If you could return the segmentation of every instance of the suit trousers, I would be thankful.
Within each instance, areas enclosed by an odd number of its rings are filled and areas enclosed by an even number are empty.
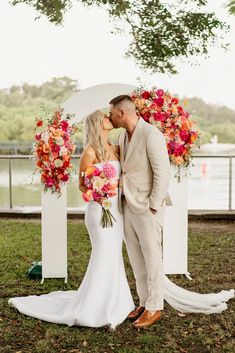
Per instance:
[[[165,206],[160,207],[155,215],[149,210],[143,214],[136,214],[132,212],[127,203],[125,198],[123,198],[124,224],[125,241],[130,262],[135,276],[137,293],[139,297],[140,305],[151,311],[159,310],[163,310],[164,304],[164,272],[162,254],[162,235],[164,216]]]

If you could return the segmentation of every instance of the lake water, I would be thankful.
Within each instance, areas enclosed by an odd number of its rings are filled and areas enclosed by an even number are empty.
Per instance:
[[[192,210],[208,210],[224,210],[228,209],[229,197],[229,158],[194,158],[194,167],[191,168],[191,176],[188,177],[188,208]],[[39,181],[39,175],[33,175],[34,167],[34,160],[12,160],[12,181],[13,207],[34,206],[40,206],[40,193],[41,187]],[[0,160],[0,208],[9,208],[9,189],[8,160]],[[68,185],[68,207],[83,207],[84,203],[81,198],[81,194],[78,188],[78,177],[74,171],[72,180]],[[235,157],[232,164],[233,170],[232,189],[232,208],[235,209]],[[75,169],[78,170],[79,164],[79,160],[74,160]]]

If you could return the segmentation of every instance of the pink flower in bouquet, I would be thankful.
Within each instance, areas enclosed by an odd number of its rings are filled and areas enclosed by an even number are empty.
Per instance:
[[[93,191],[92,194],[94,201],[100,201],[102,197],[97,191]]]
[[[108,179],[111,179],[116,177],[116,168],[110,163],[105,163],[103,166],[103,171]]]
[[[89,201],[93,200],[93,194],[92,190],[87,190],[87,191],[86,193],[82,193],[82,197],[85,202],[89,202]]]
[[[162,97],[164,94],[165,93],[163,89],[158,89],[156,92],[156,93],[158,97]]]
[[[54,185],[54,180],[50,177],[49,176],[46,180],[46,183],[47,187],[50,187]]]
[[[187,142],[190,140],[190,135],[188,131],[184,130],[180,131],[180,134],[179,134],[182,141]]]
[[[154,113],[153,116],[156,121],[165,121],[167,117],[166,116],[164,113],[158,112],[156,113]]]
[[[184,150],[184,145],[182,144],[180,145],[174,150],[174,154],[175,156],[179,156],[183,154],[181,153],[183,153],[185,149]]]
[[[51,148],[52,152],[59,153],[60,149],[60,146],[56,144],[54,144]]]
[[[109,193],[109,192],[111,189],[111,184],[109,183],[104,185],[103,186],[101,190],[101,191],[105,193]]]
[[[157,98],[156,98],[153,100],[155,104],[159,107],[163,107],[164,103],[164,98],[160,97],[159,97]]]
[[[67,131],[67,129],[69,125],[67,121],[65,120],[61,122],[61,126],[63,131]]]

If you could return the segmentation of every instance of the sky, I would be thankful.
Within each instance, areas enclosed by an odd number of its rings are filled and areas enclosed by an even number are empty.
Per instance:
[[[77,80],[81,89],[103,83],[117,82],[138,85],[139,79],[146,87],[157,86],[182,96],[192,97],[197,96],[209,103],[227,105],[235,110],[235,16],[229,16],[227,11],[223,6],[226,0],[209,0],[209,8],[215,11],[218,17],[231,25],[231,30],[225,39],[232,44],[228,53],[219,48],[210,49],[210,57],[206,59],[202,58],[198,60],[200,65],[195,66],[185,63],[178,66],[179,74],[171,76],[167,74],[150,74],[142,70],[131,60],[124,57],[130,38],[127,34],[118,35],[110,34],[114,27],[104,9],[85,8],[75,1],[71,10],[66,13],[63,27],[59,27],[52,24],[44,17],[34,22],[36,14],[33,9],[25,5],[11,6],[7,0],[0,0],[0,88],[8,88],[12,85],[19,84],[26,82],[30,84],[40,84],[55,77],[67,76]]]

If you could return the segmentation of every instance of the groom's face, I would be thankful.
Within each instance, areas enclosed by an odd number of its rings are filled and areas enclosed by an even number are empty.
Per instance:
[[[109,118],[112,123],[114,127],[114,128],[118,128],[123,127],[123,121],[124,113],[122,109],[116,108],[112,105],[110,105],[110,109]]]

